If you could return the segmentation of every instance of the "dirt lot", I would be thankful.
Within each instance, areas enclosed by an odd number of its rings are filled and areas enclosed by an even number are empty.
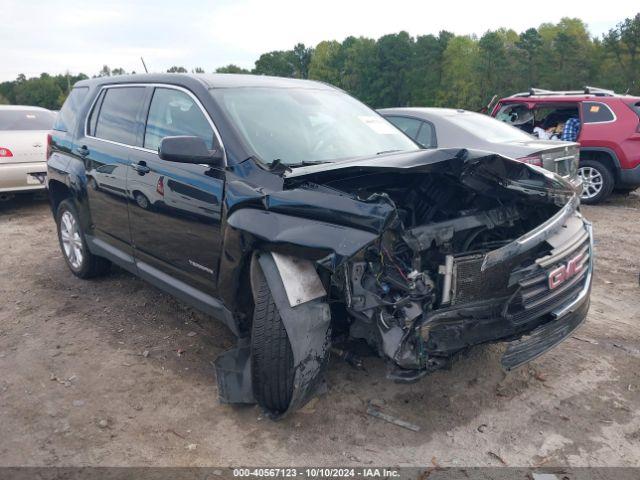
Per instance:
[[[480,348],[454,364],[451,370],[438,372],[413,385],[397,385],[385,379],[385,367],[380,359],[365,358],[366,373],[333,360],[328,375],[329,391],[296,414],[277,423],[263,417],[258,407],[235,407],[218,404],[213,359],[233,343],[233,336],[223,327],[119,269],[103,279],[87,282],[74,278],[67,269],[58,248],[54,225],[46,202],[27,197],[0,206],[0,465],[168,465],[177,466],[224,465],[425,465],[434,460],[442,466],[510,465],[528,466],[568,464],[574,466],[617,465],[640,466],[640,214],[640,191],[627,197],[614,196],[606,205],[582,209],[595,224],[597,264],[590,314],[586,323],[573,337],[528,366],[505,376],[499,367],[500,346]],[[386,411],[420,426],[420,432],[406,430],[365,415],[366,405],[371,398],[383,402]]]

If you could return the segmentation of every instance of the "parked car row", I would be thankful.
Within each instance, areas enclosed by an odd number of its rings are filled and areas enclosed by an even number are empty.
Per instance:
[[[509,342],[501,363],[509,370],[529,361],[561,342],[584,321],[588,310],[592,271],[592,230],[579,211],[580,194],[575,182],[577,144],[536,141],[510,126],[468,112],[419,110],[386,112],[403,130],[340,90],[318,82],[247,75],[195,75],[165,74],[98,78],[77,82],[61,110],[48,141],[47,187],[63,256],[71,272],[82,279],[103,275],[114,263],[225,323],[238,339],[237,345],[216,359],[219,400],[230,403],[258,403],[277,418],[300,407],[316,392],[335,342],[347,349],[362,341],[389,364],[388,378],[408,383],[448,364],[451,358],[474,345],[490,342]],[[465,141],[446,139],[456,128],[465,135]]]

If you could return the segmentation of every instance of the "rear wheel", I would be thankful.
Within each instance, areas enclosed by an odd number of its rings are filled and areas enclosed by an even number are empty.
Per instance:
[[[286,411],[292,399],[294,374],[292,349],[285,328],[264,275],[260,274],[258,282],[255,303],[251,340],[252,362],[252,382],[254,395],[258,404],[271,412],[279,414]]]
[[[134,196],[137,205],[143,209],[149,209],[150,205],[150,202],[148,198],[143,194],[139,192],[136,192]]]
[[[79,221],[79,217],[75,208],[71,200],[68,199],[61,202],[58,208],[56,217],[58,234],[60,244],[63,255],[68,266],[74,275],[84,279],[98,276],[107,272],[110,266],[110,262],[104,258],[93,255],[87,247],[85,238]]]
[[[581,198],[582,203],[587,204],[595,204],[600,202],[607,198],[613,190],[615,182],[613,175],[609,169],[603,163],[593,160],[581,160],[579,166],[578,173],[582,180],[583,184],[583,188]]]

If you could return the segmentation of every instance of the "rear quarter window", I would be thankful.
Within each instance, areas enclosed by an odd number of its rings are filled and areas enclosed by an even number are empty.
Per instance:
[[[608,105],[598,102],[583,102],[582,105],[583,123],[597,123],[610,122],[615,120],[615,117]]]
[[[78,112],[88,92],[88,87],[76,87],[71,91],[58,114],[53,127],[54,130],[66,132],[73,129],[75,126],[77,119]]]
[[[107,89],[103,97],[99,110],[93,135],[98,138],[115,142],[127,145],[136,145],[138,126],[138,114],[143,104],[145,89],[144,87],[112,87]]]

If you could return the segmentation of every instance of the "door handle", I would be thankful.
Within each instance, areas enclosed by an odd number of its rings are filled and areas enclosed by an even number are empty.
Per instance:
[[[132,162],[131,167],[141,175],[143,175],[150,172],[151,170],[152,169],[142,162],[138,162],[140,163],[133,163]]]
[[[88,155],[90,153],[88,147],[85,145],[81,145],[83,146],[77,147],[76,146],[75,151],[80,155],[84,157]]]

